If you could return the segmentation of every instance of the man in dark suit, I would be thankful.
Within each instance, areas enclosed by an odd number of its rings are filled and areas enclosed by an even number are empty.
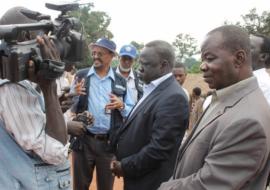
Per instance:
[[[155,190],[163,181],[168,180],[172,173],[176,157],[177,150],[181,142],[188,124],[188,118],[189,114],[187,98],[184,92],[172,74],[172,71],[175,58],[174,50],[170,44],[164,41],[157,41],[149,42],[142,51],[139,60],[140,65],[139,74],[140,79],[145,83],[144,88],[144,94],[132,111],[125,123],[119,131],[116,146],[116,151],[117,161],[112,161],[111,166],[112,171],[115,175],[124,177],[124,190]]]
[[[159,190],[265,190],[266,182],[270,168],[270,130],[269,126],[270,120],[270,109],[264,96],[258,85],[256,78],[252,75],[250,42],[248,34],[244,29],[231,25],[226,25],[217,28],[208,33],[201,49],[202,55],[201,54],[202,62],[200,68],[203,72],[204,79],[208,84],[210,88],[215,89],[213,93],[211,103],[197,123],[194,127],[192,132],[179,151],[176,166],[172,178],[167,182],[162,183]]]

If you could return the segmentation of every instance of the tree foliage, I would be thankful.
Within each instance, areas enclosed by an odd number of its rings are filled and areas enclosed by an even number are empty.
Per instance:
[[[105,37],[110,39],[113,38],[113,34],[108,30],[108,27],[111,21],[111,19],[107,14],[107,13],[100,11],[91,11],[91,7],[92,9],[94,7],[93,3],[91,3],[79,8],[79,10],[73,11],[70,14],[75,17],[78,18],[83,25],[87,40],[90,42],[93,42],[102,37]]]
[[[135,41],[132,41],[131,43],[138,51],[138,53],[140,53],[144,46],[144,44],[143,43],[139,43]]]
[[[113,34],[108,29],[108,27],[111,21],[111,19],[105,12],[99,11],[91,11],[91,10],[94,6],[93,2],[79,8],[78,10],[70,12],[69,15],[78,18],[82,24],[83,28],[83,31],[86,38],[86,44],[88,44],[94,42],[98,39],[102,37],[105,37],[110,39],[113,38]],[[87,67],[92,64],[92,60],[88,52],[88,48],[87,47],[85,48],[86,54],[85,52],[86,57],[85,61],[79,65],[78,64],[78,68]]]
[[[262,34],[268,36],[270,35],[270,12],[266,11],[263,11],[261,15],[258,14],[256,8],[254,8],[250,10],[249,13],[245,14],[246,15],[241,15],[242,21],[239,21],[234,24],[245,28],[250,34],[254,34],[257,33]],[[229,24],[228,20],[227,22],[226,20],[225,24]]]
[[[243,27],[247,29],[250,34],[258,33],[266,35],[270,35],[270,12],[264,11],[263,11],[261,15],[258,14],[256,10],[256,8],[252,8],[249,13],[241,16],[244,22]]]
[[[197,54],[197,41],[191,35],[187,34],[185,34],[181,33],[177,35],[175,40],[172,45],[173,45],[176,51],[176,56],[181,62],[185,62],[186,59],[192,57],[192,56]]]
[[[188,72],[191,73],[199,73],[200,71],[200,67],[199,69],[201,62],[193,57],[191,57],[186,59],[185,58],[184,62],[182,62],[185,66],[186,67]]]

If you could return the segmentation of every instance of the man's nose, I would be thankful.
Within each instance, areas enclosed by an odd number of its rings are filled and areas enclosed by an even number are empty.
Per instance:
[[[99,57],[98,54],[94,54],[91,56],[95,59]]]
[[[175,77],[177,81],[180,81],[181,77],[177,76]]]
[[[208,67],[206,62],[205,61],[201,61],[203,62],[200,64],[200,70],[204,72],[205,71],[206,71]]]

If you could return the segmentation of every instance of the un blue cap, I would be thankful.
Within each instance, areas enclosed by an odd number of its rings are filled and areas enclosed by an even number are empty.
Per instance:
[[[90,44],[90,47],[95,46],[97,46],[105,48],[114,53],[115,53],[116,48],[116,44],[112,41],[106,38],[102,38],[98,39],[95,43]]]
[[[136,58],[137,54],[137,49],[132,45],[124,45],[120,50],[119,55],[122,56],[128,56],[134,59]]]

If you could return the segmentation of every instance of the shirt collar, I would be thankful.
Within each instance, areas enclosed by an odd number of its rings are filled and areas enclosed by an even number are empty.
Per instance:
[[[236,83],[232,85],[222,89],[213,91],[212,102],[216,102],[217,101],[222,102],[226,100],[228,96],[236,91],[238,91],[239,87],[244,86],[246,86],[250,81],[255,80],[255,77],[253,76],[251,77]]]
[[[113,69],[110,67],[108,72],[106,76],[103,78],[110,78],[115,81],[115,77]],[[98,77],[99,78],[100,78],[97,74],[94,68],[94,66],[92,66],[89,71],[87,75],[88,76],[94,75]]]
[[[154,87],[156,87],[161,83],[171,76],[172,76],[172,73],[167,73],[169,74],[164,75],[161,77],[152,81],[148,84],[144,84],[143,87],[143,89],[144,91],[150,87],[156,88]]]
[[[171,76],[172,76],[172,73],[169,73],[159,78],[152,81],[150,82],[155,86],[157,86]]]
[[[266,69],[264,68],[263,68],[253,71],[253,73],[255,76],[256,77],[264,76],[265,77],[270,78],[270,75],[268,74]]]
[[[130,78],[135,79],[134,72],[133,74],[133,70],[132,67],[127,78],[128,80]],[[119,66],[116,68],[116,72],[122,76],[120,71]]]

